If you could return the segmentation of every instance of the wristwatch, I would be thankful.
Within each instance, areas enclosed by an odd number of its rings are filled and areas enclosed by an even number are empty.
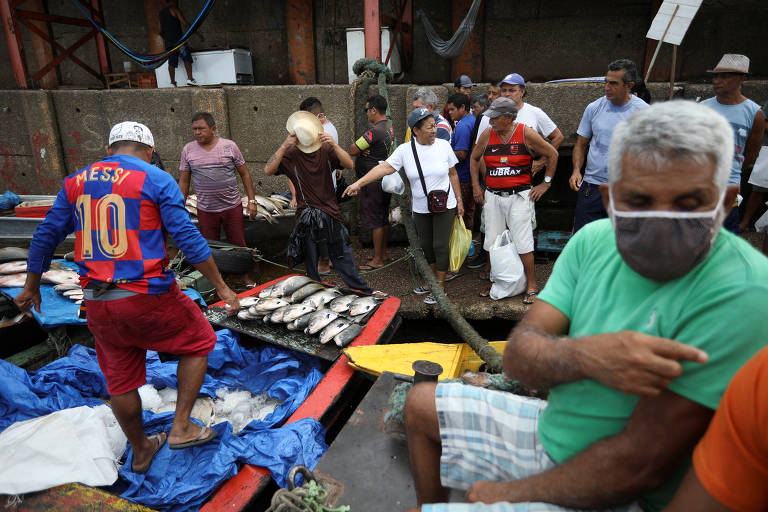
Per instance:
[[[250,204],[258,204],[257,200],[253,199],[251,199],[247,202]]]
[[[548,176],[545,176],[544,178],[544,182],[547,183],[551,183],[552,181],[552,177]]]

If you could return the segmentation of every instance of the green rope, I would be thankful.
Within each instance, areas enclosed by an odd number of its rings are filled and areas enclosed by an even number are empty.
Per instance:
[[[408,249],[405,255],[385,265],[366,271],[359,271],[359,275],[365,275],[380,271],[406,260],[413,258],[413,254]],[[296,270],[295,268],[282,264],[272,261],[259,255],[256,255],[255,258],[260,261],[288,270]],[[305,274],[306,274],[306,271],[298,271]]]
[[[328,507],[325,503],[328,497],[328,492],[314,480],[310,480],[308,484],[305,483],[302,487],[295,488],[291,490],[285,489],[280,489],[273,495],[270,506],[266,512],[350,512],[350,506],[341,506],[334,508]]]

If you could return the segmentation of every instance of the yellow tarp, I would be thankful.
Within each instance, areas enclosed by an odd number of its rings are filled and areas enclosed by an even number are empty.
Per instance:
[[[412,362],[419,360],[426,360],[438,363],[442,366],[443,372],[438,379],[457,378],[466,370],[477,371],[482,362],[472,348],[467,344],[455,344],[423,342],[413,343],[348,347],[343,351],[350,360],[349,364],[354,368],[377,376],[385,371],[413,376]],[[498,353],[503,353],[507,341],[498,341],[490,343]]]

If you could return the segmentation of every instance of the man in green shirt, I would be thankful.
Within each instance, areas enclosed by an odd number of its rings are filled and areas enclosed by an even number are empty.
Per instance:
[[[420,510],[498,511],[591,509],[614,510],[661,510],[670,499],[690,463],[690,452],[705,430],[732,375],[768,341],[764,302],[768,292],[768,261],[743,240],[720,228],[739,187],[727,184],[733,152],[733,132],[723,117],[689,101],[660,103],[634,114],[616,128],[609,151],[609,182],[600,187],[610,218],[587,225],[568,242],[539,298],[510,335],[504,358],[505,372],[532,388],[549,390],[548,402],[456,384],[419,384],[409,393],[405,415],[412,471]],[[446,504],[446,487],[465,489],[469,504]]]

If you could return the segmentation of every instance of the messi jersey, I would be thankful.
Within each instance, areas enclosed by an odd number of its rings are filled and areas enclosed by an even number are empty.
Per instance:
[[[92,281],[111,282],[124,289],[144,294],[160,294],[168,292],[174,280],[174,273],[167,268],[166,233],[170,234],[192,264],[202,262],[210,256],[208,245],[189,219],[179,187],[169,174],[135,157],[126,155],[114,155],[81,170],[65,178],[64,184],[47,216],[36,231],[29,250],[28,270],[41,273],[49,268],[51,256],[57,245],[71,232],[75,233],[75,260],[79,266],[82,287]]]

